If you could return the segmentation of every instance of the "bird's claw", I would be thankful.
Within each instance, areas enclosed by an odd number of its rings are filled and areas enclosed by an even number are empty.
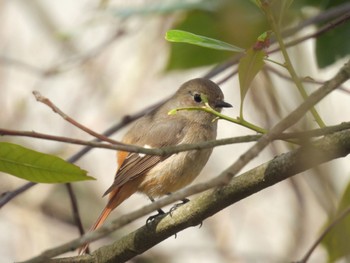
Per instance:
[[[180,203],[175,204],[170,210],[169,213],[171,217],[172,215],[172,214],[176,209],[185,204],[189,202],[190,200],[186,198],[180,201],[183,201]]]
[[[151,216],[146,220],[146,224],[147,226],[151,223],[158,217],[162,215],[167,214],[161,209],[156,210],[158,211],[158,214]]]

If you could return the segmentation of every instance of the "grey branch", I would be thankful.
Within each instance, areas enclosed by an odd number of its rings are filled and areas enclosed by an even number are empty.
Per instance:
[[[272,160],[253,169],[237,177],[233,178],[227,186],[216,188],[205,192],[173,212],[172,216],[167,215],[154,222],[148,226],[144,226],[129,234],[109,246],[102,247],[89,255],[66,258],[54,259],[45,262],[65,263],[82,262],[80,263],[97,262],[125,262],[151,248],[162,241],[180,231],[189,227],[199,225],[202,221],[223,209],[247,197],[279,182],[308,169],[337,158],[347,156],[350,152],[350,130],[346,130],[325,137],[312,144],[303,146],[298,149],[278,156]],[[41,262],[45,259],[37,257],[38,261],[27,261],[30,262]]]

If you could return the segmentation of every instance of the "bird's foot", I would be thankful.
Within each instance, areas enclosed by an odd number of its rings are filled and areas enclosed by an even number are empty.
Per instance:
[[[169,213],[171,217],[172,215],[172,214],[176,209],[185,204],[189,202],[190,200],[186,198],[182,200],[181,199],[181,203],[178,203],[173,206],[170,210]]]
[[[158,217],[162,215],[167,214],[161,209],[156,210],[158,211],[158,214],[151,216],[146,220],[146,225],[148,225],[152,222]]]

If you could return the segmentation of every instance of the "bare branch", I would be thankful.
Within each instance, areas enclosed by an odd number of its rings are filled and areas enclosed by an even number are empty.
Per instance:
[[[123,144],[107,137],[103,135],[93,131],[85,126],[79,123],[69,116],[62,111],[53,103],[47,98],[43,96],[37,91],[33,91],[33,95],[35,96],[36,100],[46,105],[51,108],[54,112],[58,114],[64,119],[76,127],[89,134],[97,138],[102,141],[106,141],[115,144]]]

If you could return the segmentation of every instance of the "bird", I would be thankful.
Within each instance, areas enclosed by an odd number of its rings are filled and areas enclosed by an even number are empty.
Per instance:
[[[146,148],[158,148],[183,144],[194,144],[216,139],[217,133],[217,122],[213,114],[198,110],[184,110],[178,111],[174,114],[168,114],[174,109],[186,107],[202,107],[207,105],[219,112],[224,108],[233,106],[224,101],[224,96],[219,86],[209,79],[201,78],[196,78],[183,83],[175,94],[163,103],[136,121],[122,139],[122,143],[142,146]],[[143,193],[153,201],[155,198],[170,194],[190,184],[199,174],[207,162],[212,152],[212,148],[208,149],[186,151],[162,156],[122,151],[117,152],[118,169],[113,182],[104,194],[109,196],[107,204],[96,221],[91,227],[89,231],[93,231],[101,226],[114,209],[136,192]],[[86,243],[80,250],[78,254],[84,254],[88,246]]]

